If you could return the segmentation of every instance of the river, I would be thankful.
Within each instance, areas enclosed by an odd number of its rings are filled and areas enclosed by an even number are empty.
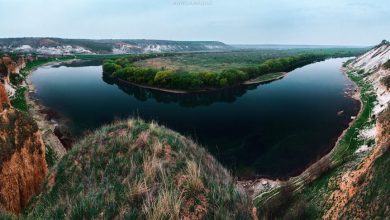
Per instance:
[[[139,117],[148,121],[154,120],[158,123],[192,138],[205,147],[224,165],[241,177],[265,176],[273,178],[282,178],[297,174],[320,157],[330,151],[338,137],[347,126],[351,119],[359,111],[359,103],[345,94],[346,90],[354,85],[340,70],[345,58],[337,58],[311,64],[295,70],[282,79],[265,84],[239,87],[205,94],[170,94],[122,84],[103,77],[101,64],[42,66],[32,73],[30,79],[36,90],[33,96],[43,105],[57,112],[68,120],[72,133],[76,136],[117,119],[132,117]]]

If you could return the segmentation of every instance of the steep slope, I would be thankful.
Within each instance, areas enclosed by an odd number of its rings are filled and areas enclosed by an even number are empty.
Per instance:
[[[336,218],[342,217],[347,218],[351,216],[368,219],[377,218],[388,218],[390,215],[390,205],[387,200],[390,198],[390,191],[389,187],[390,181],[389,175],[390,167],[389,153],[390,141],[390,89],[383,84],[383,79],[390,76],[390,70],[383,65],[390,60],[390,43],[387,41],[382,41],[382,43],[358,58],[347,66],[350,71],[354,71],[358,74],[363,75],[365,81],[374,87],[372,92],[376,93],[377,100],[374,104],[373,110],[371,117],[376,118],[373,130],[375,137],[375,143],[366,155],[357,166],[351,169],[343,175],[343,178],[339,184],[340,188],[333,193],[332,205],[325,216]]]
[[[152,123],[148,124],[140,120],[128,120],[106,126],[89,135],[75,145],[71,151],[63,157],[50,173],[45,185],[44,190],[32,203],[27,213],[27,217],[33,219],[63,218],[70,219],[89,219],[93,218],[110,219],[244,219],[250,218],[251,203],[242,189],[236,187],[231,176],[219,163],[202,148],[198,146],[190,140],[170,130]]]
[[[380,116],[378,123],[381,127],[377,129],[378,131],[378,143],[381,147],[377,148],[382,151],[372,162],[370,169],[364,174],[359,176],[358,183],[359,183],[355,194],[349,198],[348,202],[343,209],[342,216],[346,217],[353,216],[365,219],[375,219],[373,218],[384,219],[390,217],[390,205],[389,201],[390,195],[390,149],[389,151],[390,143],[390,108],[387,108]],[[370,155],[376,156],[374,153]]]
[[[204,51],[214,51],[230,49],[231,47],[223,43],[215,41],[178,41],[156,40],[110,40],[74,39],[50,38],[2,38],[0,41],[0,50],[11,52],[34,52],[40,54],[49,54],[53,55],[70,54],[103,54],[112,53],[116,54],[131,53],[169,52]]]
[[[38,129],[34,121],[26,115],[13,109],[7,108],[0,113],[0,210],[2,209],[16,213],[20,213],[27,204],[32,196],[38,191],[47,173],[47,167],[45,157],[45,149]]]
[[[7,211],[15,213],[20,213],[27,204],[32,196],[38,191],[47,173],[47,167],[45,157],[45,147],[42,141],[41,135],[35,122],[25,113],[20,112],[16,110],[11,106],[8,95],[6,88],[9,84],[9,75],[16,73],[24,66],[24,60],[14,61],[9,57],[2,57],[0,60],[0,153],[0,212]]]
[[[388,172],[390,168],[389,152],[390,138],[390,111],[389,106],[390,88],[384,84],[390,75],[390,69],[385,65],[390,58],[390,42],[384,41],[366,53],[346,63],[344,69],[346,73],[359,87],[360,99],[362,106],[359,114],[347,130],[343,134],[332,151],[300,175],[283,182],[279,182],[269,189],[261,189],[254,198],[260,215],[269,219],[356,219],[377,219],[390,218],[390,205],[387,200],[390,196]],[[256,184],[251,188],[255,190],[260,187]]]
[[[383,83],[383,79],[389,76],[389,69],[384,67],[384,64],[390,60],[390,42],[384,40],[383,42],[368,52],[359,57],[349,64],[348,67],[360,74],[365,76],[365,80],[374,86],[374,89],[376,93],[378,102],[374,109],[374,114],[377,114],[383,111],[387,106],[390,101],[390,95],[389,88]]]

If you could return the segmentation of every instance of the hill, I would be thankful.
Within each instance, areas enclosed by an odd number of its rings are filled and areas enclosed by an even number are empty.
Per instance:
[[[250,217],[251,202],[242,189],[238,188],[229,174],[218,162],[203,149],[190,140],[170,130],[153,123],[146,123],[140,120],[128,120],[106,126],[89,135],[75,145],[71,151],[61,159],[57,165],[50,172],[41,195],[35,198],[27,212],[27,217],[33,219],[65,218],[70,219],[92,219],[96,218],[109,219],[218,219],[246,219]]]
[[[53,55],[74,54],[121,54],[161,52],[181,52],[204,51],[217,51],[230,49],[231,47],[221,42],[215,41],[175,41],[161,40],[125,39],[121,40],[111,39],[103,39],[99,40],[89,39],[74,39],[52,38],[0,38],[0,51],[8,52],[33,53]]]

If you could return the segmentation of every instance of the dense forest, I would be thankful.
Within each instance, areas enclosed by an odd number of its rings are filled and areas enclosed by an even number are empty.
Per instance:
[[[138,84],[167,89],[191,91],[195,91],[226,87],[240,84],[246,81],[269,73],[280,72],[288,72],[305,65],[332,57],[343,57],[352,56],[353,54],[347,52],[343,53],[336,52],[332,53],[325,51],[321,53],[304,53],[281,58],[274,58],[266,60],[258,65],[243,67],[222,69],[218,71],[192,71],[184,69],[179,69],[175,70],[166,68],[159,68],[136,66],[134,63],[138,61],[157,57],[158,56],[172,56],[175,54],[156,54],[132,55],[122,58],[105,60],[103,64],[103,71],[106,75],[133,83]]]

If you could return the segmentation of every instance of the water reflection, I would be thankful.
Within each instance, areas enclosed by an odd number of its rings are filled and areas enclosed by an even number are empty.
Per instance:
[[[172,93],[163,92],[151,89],[142,88],[137,86],[125,83],[112,78],[103,74],[102,78],[105,83],[112,85],[117,85],[119,89],[120,89],[127,94],[133,96],[137,99],[141,101],[146,101],[149,99],[153,99],[161,103],[177,103],[181,106],[185,107],[208,106],[216,102],[231,103],[235,102],[238,98],[242,96],[249,90],[254,90],[259,85],[239,86],[221,90],[207,92],[207,93],[176,94]]]
[[[140,117],[145,120],[157,122],[184,135],[189,136],[202,145],[225,166],[241,176],[267,175],[274,177],[283,177],[296,174],[319,157],[329,151],[338,136],[348,125],[352,115],[356,115],[359,105],[353,100],[345,96],[344,92],[350,82],[339,70],[344,59],[333,59],[306,66],[290,73],[284,78],[266,85],[243,86],[209,93],[191,94],[171,94],[125,84],[102,76],[102,67],[75,63],[71,63],[54,68],[48,67],[40,68],[31,75],[31,79],[37,91],[36,96],[44,105],[66,117],[72,122],[72,132],[78,134],[97,128],[116,119],[125,119],[129,117]],[[344,114],[337,114],[342,110]]]

